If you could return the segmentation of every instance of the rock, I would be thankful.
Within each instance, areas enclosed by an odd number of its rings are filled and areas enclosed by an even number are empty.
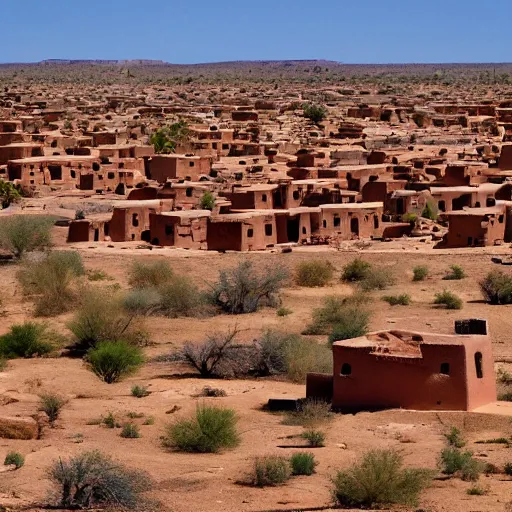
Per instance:
[[[30,439],[37,439],[39,434],[39,427],[37,421],[29,417],[0,417],[0,438],[29,440]]]

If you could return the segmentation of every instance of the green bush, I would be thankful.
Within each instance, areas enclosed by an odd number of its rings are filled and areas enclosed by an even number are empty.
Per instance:
[[[359,281],[359,285],[364,292],[368,292],[376,290],[383,290],[389,287],[394,284],[396,280],[392,273],[388,268],[382,267],[377,267],[370,270],[363,279]]]
[[[250,261],[243,261],[233,269],[220,272],[219,279],[212,287],[209,296],[211,302],[225,312],[231,314],[241,314],[255,312],[261,306],[277,307],[279,303],[278,294],[288,276],[287,270],[283,267],[276,265],[270,266],[260,271],[255,270]]]
[[[169,283],[174,277],[174,273],[167,261],[158,260],[154,262],[143,262],[137,261],[133,263],[130,269],[128,282],[131,287],[136,288],[154,288]]]
[[[333,343],[337,341],[356,338],[367,334],[369,322],[369,312],[361,309],[352,308],[345,310],[344,315],[340,317],[336,323],[335,323],[329,336],[329,343]]]
[[[306,440],[311,448],[317,448],[325,446],[325,434],[318,430],[312,429],[308,429],[300,436]]]
[[[466,276],[465,272],[462,266],[455,264],[454,264],[450,266],[450,270],[443,278],[443,280],[460,280],[465,278]]]
[[[54,220],[52,217],[31,215],[13,215],[8,217],[3,217],[0,221],[0,248],[9,251],[17,258],[21,258],[25,253],[50,247],[51,243],[51,229],[54,224]]]
[[[406,213],[401,216],[401,222],[408,223],[413,223],[417,220],[418,216],[417,214],[413,213]]]
[[[117,422],[115,417],[113,413],[109,412],[106,416],[102,418],[102,424],[111,429],[120,427],[119,423]]]
[[[215,206],[215,197],[210,191],[206,191],[202,196],[200,202],[200,208],[206,210],[213,210]]]
[[[160,310],[162,298],[161,295],[156,288],[135,288],[126,293],[123,298],[123,307],[130,315],[149,315]]]
[[[482,292],[487,302],[494,305],[505,304],[512,304],[512,277],[500,271],[491,271],[486,276],[479,284]]]
[[[413,268],[413,281],[421,281],[425,280],[428,276],[429,272],[429,270],[427,266],[417,266]]]
[[[87,361],[92,371],[107,383],[116,383],[124,377],[133,373],[143,364],[144,360],[141,348],[123,341],[116,341],[112,342],[104,341],[99,343],[87,353]]]
[[[257,457],[254,462],[253,474],[251,476],[252,484],[259,487],[272,486],[281,485],[291,478],[290,462],[287,458],[282,456],[270,455],[271,456]]]
[[[285,307],[279,307],[276,311],[277,316],[282,317],[287,316],[293,313],[293,311]]]
[[[479,496],[488,494],[488,490],[480,486],[475,485],[473,486],[472,486],[466,490],[466,494],[471,495],[477,495]]]
[[[438,218],[439,214],[439,210],[436,203],[432,200],[428,200],[421,214],[421,217],[435,221]]]
[[[382,300],[393,306],[397,305],[401,305],[405,306],[410,305],[411,299],[410,301],[410,296],[407,294],[402,294],[398,295],[382,296]]]
[[[157,289],[161,297],[160,306],[160,310],[166,317],[175,318],[182,316],[198,316],[206,310],[205,297],[198,289],[188,277],[180,276],[175,276],[171,281]]]
[[[290,459],[291,466],[293,475],[305,475],[310,476],[315,472],[315,468],[317,464],[315,460],[314,454],[306,452],[299,452],[293,454]]]
[[[17,187],[12,183],[4,180],[0,180],[0,203],[2,209],[8,208],[12,203],[17,202],[21,199],[21,195]]]
[[[25,460],[23,456],[20,453],[11,451],[6,456],[4,461],[4,465],[15,465],[16,469],[17,469],[21,468],[24,464]]]
[[[72,286],[76,278],[85,274],[85,270],[79,253],[75,251],[55,251],[50,253],[43,259],[25,261],[17,276],[22,286],[24,294],[33,298],[35,303],[35,316],[54,316],[69,311],[77,302],[77,291]]]
[[[329,403],[324,401],[319,400],[307,399],[301,403],[299,409],[296,411],[288,412],[285,418],[284,423],[288,425],[299,425],[310,429],[325,423],[332,419],[331,407]]]
[[[456,448],[461,448],[465,446],[465,441],[460,430],[456,427],[452,427],[448,433],[445,436],[450,446],[452,446]]]
[[[276,331],[265,331],[259,340],[257,346],[258,370],[260,375],[285,374],[292,382],[303,383],[308,372],[326,373],[332,368],[332,352],[328,347],[306,339],[298,335],[281,333]]]
[[[404,469],[402,455],[393,450],[373,450],[366,453],[358,464],[353,465],[350,469],[338,472],[333,481],[334,486],[333,493],[336,503],[345,507],[374,507],[383,505],[400,504],[415,506],[418,501],[418,496],[423,489],[428,486],[430,478],[430,472],[423,469]]]
[[[91,288],[81,290],[81,300],[78,308],[68,327],[75,336],[74,350],[79,353],[86,351],[102,341],[124,341],[134,344],[145,344],[147,340],[147,334],[143,329],[137,316],[126,311],[124,307],[124,296],[117,291],[110,288]]]
[[[453,475],[459,473],[464,481],[477,481],[485,466],[479,461],[473,458],[472,453],[468,451],[463,452],[456,448],[446,448],[441,452],[440,465],[443,473],[450,475]]]
[[[504,474],[506,474],[508,476],[512,476],[512,462],[511,462],[504,464]]]
[[[305,118],[310,120],[314,123],[317,124],[323,121],[327,117],[327,112],[326,108],[320,105],[313,104],[309,103],[310,104],[304,104],[302,108],[303,108],[303,113]]]
[[[163,154],[174,153],[176,148],[181,143],[188,141],[190,131],[187,124],[184,120],[179,120],[179,121],[167,126],[161,127],[153,132],[150,137],[150,142],[154,147],[155,153],[161,153]]]
[[[143,398],[149,396],[150,392],[145,386],[135,385],[131,387],[131,395],[137,398]]]
[[[141,437],[140,434],[138,426],[132,423],[127,423],[123,425],[120,435],[121,436],[119,437],[132,439]]]
[[[331,333],[334,326],[338,326],[338,331],[339,335],[343,335],[344,330],[350,338],[338,338],[341,339],[348,339],[366,334],[370,318],[370,313],[366,306],[369,300],[365,295],[357,294],[353,296],[344,298],[335,296],[331,296],[325,297],[322,307],[313,310],[312,317],[312,322],[306,328],[303,333],[309,335],[323,335]]]
[[[7,359],[22,358],[29,358],[46,355],[52,352],[56,348],[52,341],[59,337],[47,329],[47,326],[33,322],[25,322],[25,323],[11,326],[8,333],[0,337],[0,357]]]
[[[118,508],[141,510],[139,506],[141,503],[140,494],[150,489],[150,481],[146,475],[128,469],[97,451],[81,453],[64,461],[61,457],[54,462],[48,472],[48,476],[57,489],[59,506],[67,509],[74,508],[84,509],[113,507]]]
[[[7,369],[8,365],[7,359],[2,355],[0,355],[0,372],[4,371]],[[1,348],[0,351],[1,353]]]
[[[241,442],[236,427],[238,419],[235,413],[232,409],[226,409],[210,406],[203,405],[197,407],[194,418],[177,420],[176,422],[168,426],[166,430],[166,435],[163,440],[164,446],[187,452],[211,453],[215,453],[223,449],[228,449],[236,447]]]
[[[296,268],[295,275],[295,283],[300,286],[309,287],[321,287],[326,286],[333,276],[334,271],[332,263],[320,260],[311,260],[305,262],[299,263]]]
[[[359,258],[355,258],[353,261],[344,266],[341,278],[343,281],[354,282],[362,281],[368,274],[372,268],[371,264]]]
[[[53,427],[55,422],[58,418],[60,414],[62,407],[66,404],[66,400],[58,395],[50,393],[41,394],[40,398],[39,411],[44,412],[47,416],[49,421],[49,425]]]
[[[434,304],[439,305],[444,305],[448,309],[458,310],[462,309],[463,305],[462,299],[452,292],[445,290],[442,292],[436,293],[434,301]]]

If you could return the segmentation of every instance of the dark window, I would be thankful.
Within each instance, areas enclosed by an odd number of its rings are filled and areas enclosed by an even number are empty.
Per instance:
[[[168,236],[172,235],[173,233],[173,225],[166,225],[165,228],[165,235]]]
[[[217,143],[212,143],[212,149],[217,149]]]
[[[273,231],[272,226],[272,224],[265,224],[265,236],[272,236]]]
[[[499,223],[503,223],[504,221],[504,215],[500,215],[499,218]]]
[[[132,215],[132,223],[133,227],[138,227],[139,223],[138,216],[139,215],[135,213],[133,214]]]
[[[108,172],[107,176],[109,180],[110,179],[114,179],[115,177],[115,173],[113,172]]]
[[[475,359],[476,374],[479,379],[483,378],[482,358],[482,353],[480,352],[476,352],[474,357]]]
[[[444,200],[440,200],[439,202],[438,200],[438,209],[443,212],[446,211],[446,204]]]
[[[480,202],[477,201],[475,204],[475,208],[480,208],[481,206]]]
[[[352,371],[351,365],[347,363],[344,363],[341,368],[341,370],[340,374],[343,376],[347,376],[351,375]]]
[[[450,373],[450,364],[445,362],[446,363],[441,363],[440,368],[440,373],[445,375],[449,375]]]
[[[303,235],[307,234],[307,230],[305,226],[303,226],[302,229],[302,234],[305,234]]]
[[[195,162],[191,161],[189,163],[189,167],[194,167],[195,166]]]
[[[249,228],[247,232],[247,236],[251,238],[252,236],[253,238],[254,232],[252,228],[251,228]]]
[[[323,220],[323,228],[327,228],[327,221],[325,220]]]
[[[378,229],[379,227],[379,219],[377,215],[375,215],[374,218],[374,229]]]
[[[293,194],[293,198],[294,200],[298,200],[300,197],[299,191],[294,191]]]
[[[335,215],[334,218],[334,227],[340,227],[341,221],[340,217],[337,215]]]
[[[76,178],[76,172],[74,170],[70,170],[70,174],[71,178]]]
[[[103,175],[98,175],[98,179],[101,180],[103,180]]]
[[[266,194],[262,194],[262,202],[266,202],[267,200],[267,196]]]
[[[228,150],[229,148],[229,144],[222,144],[222,149],[224,150]]]
[[[93,162],[92,167],[93,171],[98,171],[100,170],[100,166],[97,162]],[[79,169],[80,167],[81,163],[80,165],[79,163]]]
[[[187,188],[186,191],[186,197],[192,197],[193,192],[193,188]]]

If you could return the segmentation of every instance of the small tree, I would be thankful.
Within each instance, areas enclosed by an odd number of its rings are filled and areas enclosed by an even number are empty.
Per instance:
[[[105,341],[99,343],[87,353],[87,360],[92,371],[108,384],[117,382],[126,376],[135,372],[144,362],[142,351],[138,346],[131,345],[124,341],[111,342]]]
[[[57,488],[58,496],[58,506],[69,508],[122,507],[132,509],[137,509],[141,503],[140,494],[150,489],[150,481],[144,474],[130,470],[119,464],[114,463],[112,459],[98,451],[81,453],[65,461],[61,459],[53,463],[47,474]]]
[[[343,281],[354,282],[361,281],[367,276],[373,266],[369,263],[359,258],[356,258],[344,266],[341,278]]]
[[[201,198],[200,203],[200,208],[203,209],[208,210],[212,210],[215,206],[215,197],[210,191],[206,191]]]
[[[235,268],[227,271],[221,271],[218,282],[211,287],[210,299],[213,304],[230,314],[241,314],[254,312],[262,305],[273,307],[278,306],[278,293],[288,277],[288,271],[283,267],[276,265],[259,272],[254,269],[252,263],[248,261],[244,261]]]
[[[303,111],[304,117],[312,121],[313,123],[318,124],[326,118],[327,114],[327,110],[324,106],[309,103],[303,105]]]
[[[17,202],[21,199],[21,195],[19,191],[16,186],[9,182],[8,181],[0,180],[0,201],[2,209],[8,208],[12,203]]]
[[[157,129],[150,137],[150,142],[154,147],[155,153],[164,153],[162,154],[174,153],[177,146],[188,139],[189,135],[189,131],[187,123],[182,120],[165,127]]]
[[[428,200],[426,203],[421,215],[424,218],[429,219],[434,221],[437,220],[438,216],[439,216],[439,212],[438,208],[436,204],[433,200]]]
[[[48,248],[51,244],[51,229],[54,223],[54,218],[46,216],[24,215],[14,215],[9,217],[5,217],[0,220],[0,247],[12,253],[16,258],[20,258],[27,252],[44,249]]]

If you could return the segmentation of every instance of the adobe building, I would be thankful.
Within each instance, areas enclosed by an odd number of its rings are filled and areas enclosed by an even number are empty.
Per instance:
[[[278,194],[277,189],[280,187],[276,184],[253,184],[255,185],[243,186],[235,186],[232,188],[232,192],[226,192],[222,194],[227,199],[231,201],[233,209],[274,209],[274,195]],[[280,196],[276,199],[278,204]]]
[[[110,241],[109,231],[110,223],[110,215],[106,215],[95,215],[90,218],[72,220],[69,225],[67,240],[68,243],[89,242]]]
[[[168,180],[177,179],[183,179],[189,181],[199,181],[200,176],[209,174],[211,166],[211,158],[189,155],[184,155],[172,154],[170,155],[156,155],[149,157],[144,157],[144,165],[146,177],[149,179],[155,180],[160,183],[164,183]]]
[[[374,332],[358,338],[335,342],[333,346],[333,375],[307,374],[306,397],[313,399],[330,399],[334,409],[343,411],[376,410],[392,408],[423,410],[449,410],[470,411],[496,400],[496,388],[491,339],[487,332],[486,320],[464,320],[455,322],[455,334],[448,335],[394,330]]]
[[[169,246],[187,249],[207,249],[207,221],[211,214],[210,210],[190,210],[186,211],[179,211],[156,213],[149,214],[150,234],[150,240],[153,245]]]

